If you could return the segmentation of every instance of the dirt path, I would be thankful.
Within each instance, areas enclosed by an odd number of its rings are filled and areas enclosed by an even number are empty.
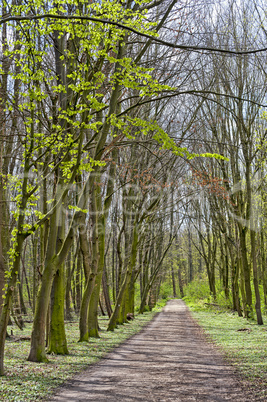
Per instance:
[[[258,400],[245,393],[232,367],[226,364],[216,348],[205,341],[197,326],[192,319],[183,301],[179,300],[173,300],[168,303],[160,314],[141,332],[117,348],[98,363],[75,377],[50,400],[55,401],[122,401],[226,401],[226,400],[247,402]]]

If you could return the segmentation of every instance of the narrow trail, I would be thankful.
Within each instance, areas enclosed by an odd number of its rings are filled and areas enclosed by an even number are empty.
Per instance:
[[[257,400],[251,395],[246,394],[232,367],[225,362],[216,347],[206,342],[198,327],[192,318],[184,302],[180,300],[171,300],[165,307],[144,330],[127,341],[99,362],[75,377],[52,397],[49,401],[122,401],[223,401],[248,402]]]

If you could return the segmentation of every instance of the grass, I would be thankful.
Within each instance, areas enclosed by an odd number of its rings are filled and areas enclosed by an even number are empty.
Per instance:
[[[216,343],[227,358],[238,370],[248,382],[248,386],[257,387],[261,395],[267,395],[267,315],[264,318],[265,325],[259,326],[254,320],[247,320],[230,311],[220,310],[215,311],[210,309],[206,311],[195,309],[191,304],[190,309],[193,316],[196,319],[210,339]]]
[[[142,315],[137,315],[135,319],[129,323],[119,327],[113,332],[106,332],[108,320],[106,317],[99,317],[99,324],[101,329],[100,338],[96,339],[91,338],[88,343],[78,343],[79,335],[78,326],[78,322],[71,322],[66,324],[66,331],[68,342],[69,355],[63,356],[49,355],[49,363],[45,364],[35,363],[26,361],[30,348],[30,343],[29,339],[22,339],[29,337],[31,332],[31,324],[27,324],[23,332],[14,326],[12,327],[13,335],[11,339],[6,341],[5,362],[6,376],[0,378],[0,401],[35,401],[47,397],[52,394],[54,389],[70,378],[76,373],[81,371],[89,365],[96,362],[109,351],[133,335],[141,330],[143,326],[147,324],[161,308],[161,307],[150,312],[147,312]]]
[[[10,401],[24,402],[29,401],[44,400],[53,393],[54,389],[89,365],[96,362],[109,351],[142,329],[165,304],[166,299],[157,310],[139,315],[130,323],[119,327],[113,332],[106,332],[108,319],[104,317],[98,318],[101,330],[100,339],[90,339],[90,343],[78,343],[79,334],[77,321],[67,323],[66,328],[68,343],[69,355],[65,356],[49,355],[49,364],[42,364],[27,362],[30,346],[30,341],[24,338],[30,337],[31,329],[31,324],[27,324],[23,332],[14,326],[9,328],[9,333],[12,329],[14,336],[6,342],[5,360],[6,376],[0,378],[0,400],[5,402]],[[189,306],[193,316],[202,327],[209,338],[217,344],[228,359],[242,374],[248,381],[248,385],[258,387],[260,397],[267,394],[267,325],[258,326],[255,321],[244,319],[229,311],[195,308],[193,304]],[[267,323],[266,315],[263,322]],[[242,331],[239,329],[247,329]]]

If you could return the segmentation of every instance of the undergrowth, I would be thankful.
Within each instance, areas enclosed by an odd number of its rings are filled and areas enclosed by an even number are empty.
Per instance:
[[[34,363],[26,361],[30,348],[30,342],[31,324],[27,324],[23,331],[21,331],[13,326],[12,328],[13,336],[6,341],[5,358],[5,362],[6,376],[0,378],[0,400],[5,402],[10,401],[29,401],[44,400],[53,393],[53,390],[75,374],[86,368],[87,366],[96,362],[108,352],[141,330],[143,326],[147,324],[162,307],[162,304],[158,304],[151,312],[147,312],[141,315],[137,315],[135,319],[129,323],[120,326],[113,332],[106,332],[108,317],[99,317],[99,323],[101,330],[99,339],[90,338],[89,342],[80,343],[76,342],[79,338],[78,321],[66,323],[66,331],[68,342],[69,355],[63,356],[53,355],[49,355],[49,363]]]
[[[267,395],[267,315],[263,316],[265,325],[259,326],[255,320],[248,320],[238,316],[234,311],[226,310],[221,306],[210,306],[206,305],[206,309],[199,303],[193,304],[192,302],[189,306],[194,319],[196,319],[210,339],[216,343],[227,358],[238,370],[245,378],[252,387],[256,386],[259,391],[259,395]]]

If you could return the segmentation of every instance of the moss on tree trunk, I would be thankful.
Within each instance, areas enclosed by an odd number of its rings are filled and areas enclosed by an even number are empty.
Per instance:
[[[58,270],[55,276],[53,286],[51,297],[51,315],[50,328],[48,348],[48,353],[51,353],[64,355],[69,353],[68,351],[65,331],[64,316],[64,298],[65,294],[64,289],[64,265],[62,264]]]
[[[96,277],[95,284],[91,297],[89,306],[88,315],[88,331],[89,337],[100,338],[98,330],[99,327],[98,322],[98,308],[100,291],[102,276],[102,272],[99,272]]]

